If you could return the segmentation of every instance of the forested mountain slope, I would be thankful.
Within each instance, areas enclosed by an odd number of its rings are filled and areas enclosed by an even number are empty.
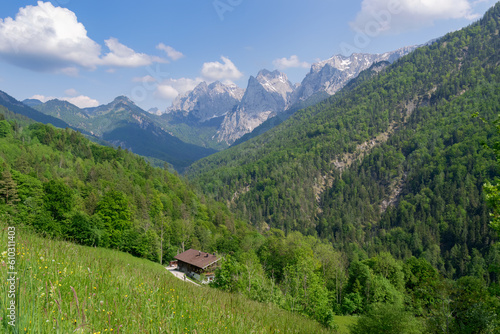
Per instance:
[[[312,106],[321,102],[329,97],[328,93],[324,92],[319,92],[302,101],[298,102],[283,112],[275,116],[270,118],[257,127],[251,132],[243,136],[237,140],[230,146],[235,146],[260,135],[284,122],[299,110]],[[363,71],[357,76],[345,84],[344,92],[352,89],[360,83],[378,72],[391,63],[384,61],[375,63],[367,69]]]
[[[100,146],[89,141],[79,133],[70,129],[63,130],[39,123],[0,107],[0,221],[7,232],[6,225],[33,230],[50,239],[60,239],[92,247],[110,248],[164,264],[180,252],[191,248],[217,253],[231,261],[232,256],[239,254],[247,258],[248,276],[239,275],[249,286],[244,285],[247,297],[268,304],[272,303],[283,309],[302,314],[319,321],[324,327],[334,327],[333,311],[323,277],[313,273],[317,262],[311,250],[307,255],[308,269],[288,255],[273,255],[276,270],[283,271],[285,263],[290,269],[292,262],[314,280],[306,286],[306,298],[300,297],[302,289],[289,293],[289,285],[267,278],[256,253],[266,243],[266,237],[244,221],[236,219],[226,206],[196,193],[193,188],[178,176],[160,168],[154,168],[142,158],[125,150]],[[335,255],[332,249],[323,249],[319,240],[311,238],[312,246],[322,254]],[[296,317],[296,328],[306,325],[319,328],[313,332],[321,331],[320,325]],[[165,317],[168,310],[161,309],[155,314]],[[278,322],[265,320],[273,329]],[[253,324],[238,324],[249,330]],[[138,307],[144,307],[144,300],[138,300]],[[131,318],[141,319],[134,314]],[[272,237],[271,243],[277,244]]]
[[[495,128],[470,116],[477,112],[488,120],[496,118],[500,108],[500,4],[496,4],[481,20],[462,30],[448,34],[432,45],[422,47],[383,70],[376,76],[363,82],[353,89],[345,89],[327,100],[297,113],[281,125],[256,138],[195,163],[188,172],[188,176],[216,199],[225,201],[259,228],[276,227],[288,232],[295,230],[324,237],[334,242],[335,247],[352,251],[353,247],[361,246],[370,254],[387,250],[397,257],[423,256],[450,278],[465,275],[473,252],[485,256],[494,237],[488,227],[488,212],[482,192],[482,183],[499,175],[493,154],[482,145],[498,139]]]
[[[92,143],[81,134],[70,129],[61,130],[48,125],[33,122],[6,110],[0,108],[0,220],[16,225],[24,224],[45,235],[64,239],[85,245],[111,248],[123,251],[158,262],[171,260],[183,247],[215,250],[219,239],[223,240],[234,233],[237,225],[245,225],[235,220],[224,205],[200,198],[183,180],[168,171],[150,166],[143,158],[124,150],[102,146]],[[252,233],[247,228],[241,228],[240,233]]]
[[[67,123],[115,146],[125,148],[137,154],[147,157],[161,160],[172,164],[176,170],[181,171],[188,167],[192,162],[216,152],[215,150],[202,147],[184,142],[166,131],[162,127],[156,120],[154,116],[141,109],[132,101],[124,96],[120,96],[110,103],[90,110],[84,110],[66,101],[53,100],[34,106],[35,109],[54,119],[59,118]]]
[[[57,118],[50,115],[47,115],[34,109],[33,108],[18,101],[9,95],[2,91],[0,91],[0,105],[3,106],[11,111],[21,115],[23,115],[41,123],[47,124],[49,123],[57,127],[62,128],[70,127],[70,125],[62,120]]]

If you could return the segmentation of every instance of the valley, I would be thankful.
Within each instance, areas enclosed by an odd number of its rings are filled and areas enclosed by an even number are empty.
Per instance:
[[[75,69],[34,69],[38,75],[81,83],[93,75],[102,79],[90,82],[101,85],[111,77],[158,85],[158,90],[142,102],[121,94],[104,105],[69,88],[60,99],[38,94],[21,101],[10,95],[8,81],[0,94],[0,238],[5,246],[0,256],[5,284],[0,285],[0,326],[5,333],[392,333],[500,333],[500,46],[500,2],[468,25],[427,42],[380,53],[359,52],[306,62],[295,56],[274,59],[272,71],[250,46],[243,46],[239,52],[253,54],[260,70],[244,75],[226,55],[219,61],[203,63],[201,70],[179,78],[143,77],[137,69],[154,64],[180,68],[189,57],[164,43],[157,44],[156,51],[163,56],[136,52],[113,37],[105,41],[108,53],[82,37],[87,50],[98,50]],[[0,31],[41,7],[44,25],[65,17],[67,24],[74,23],[72,34],[87,33],[71,9],[43,2],[20,9],[17,19],[0,19]],[[242,18],[243,7],[254,4],[244,3],[226,12],[230,25]],[[170,104],[165,108],[144,106],[162,99]],[[56,25],[39,36],[63,32]],[[3,56],[5,46],[0,41],[0,63],[11,59]],[[178,279],[169,271],[177,265]],[[353,28],[363,15],[348,23]],[[64,48],[75,40],[64,38]],[[397,15],[389,24],[401,24]]]

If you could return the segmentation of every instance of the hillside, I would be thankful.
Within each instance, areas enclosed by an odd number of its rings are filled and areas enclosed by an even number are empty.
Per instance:
[[[163,129],[157,117],[148,113],[140,108],[127,98],[122,96],[109,103],[90,110],[84,110],[66,101],[52,100],[42,104],[35,105],[34,108],[50,117],[55,117],[64,121],[76,128],[81,129],[117,147],[120,146],[142,156],[158,159],[172,164],[176,170],[182,171],[193,162],[216,152],[215,150],[202,147],[184,142]]]
[[[16,113],[27,117],[39,122],[46,124],[51,124],[57,127],[62,128],[70,127],[70,125],[62,120],[52,116],[43,113],[36,110],[29,106],[23,104],[4,92],[0,91],[0,104],[11,111]]]
[[[310,70],[300,83],[289,82],[287,75],[277,70],[271,71],[264,69],[260,70],[257,75],[249,78],[246,89],[242,89],[232,84],[227,85],[217,81],[210,84],[202,82],[192,90],[178,96],[164,114],[157,118],[164,128],[186,142],[221,150],[254,137],[281,123],[298,110],[317,103],[335,93],[373,64],[384,61],[391,63],[415,49],[418,46],[409,46],[381,54],[355,53],[349,56],[338,55],[310,64]]]
[[[73,125],[81,128],[85,128],[85,121],[89,119],[88,115],[85,111],[70,103],[70,102],[58,100],[51,100],[44,103],[34,104],[32,102],[32,107],[37,110],[45,114],[65,121]],[[23,102],[24,104],[27,102]]]
[[[462,30],[448,34],[435,43],[418,49],[354,88],[344,90],[325,101],[297,113],[277,127],[256,138],[197,162],[188,171],[189,177],[215,199],[222,200],[259,228],[276,227],[288,232],[298,231],[328,239],[338,248],[352,254],[354,247],[360,247],[371,255],[386,250],[401,259],[422,255],[449,278],[458,278],[468,273],[472,253],[486,257],[495,236],[488,229],[488,210],[482,192],[482,183],[500,174],[493,154],[481,144],[498,140],[494,127],[470,116],[477,111],[488,120],[495,118],[500,107],[499,22],[500,4],[496,4],[481,20]]]
[[[275,116],[270,118],[257,127],[251,132],[244,135],[233,143],[233,147],[260,135],[284,122],[296,112],[319,103],[327,99],[330,95],[322,90],[320,92],[316,93],[304,100],[296,103],[288,109],[281,113]],[[360,72],[359,75],[353,78],[346,83],[342,93],[350,90],[357,86],[361,82],[374,75],[380,71],[384,67],[390,64],[389,62],[377,62],[365,70]]]
[[[428,5],[409,0],[401,6],[374,0],[361,0],[342,5],[328,1],[285,7],[278,2],[206,3],[195,8],[189,3],[178,1],[123,5],[95,1],[100,11],[89,11],[93,0],[81,4],[11,2],[0,20],[0,59],[6,70],[0,78],[13,96],[32,97],[21,102],[0,90],[0,240],[4,245],[0,250],[0,330],[8,334],[46,333],[67,334],[141,333],[196,334],[205,333],[390,334],[500,334],[500,1],[461,1]],[[331,45],[338,45],[344,54],[323,58]],[[388,47],[395,51],[373,54],[363,52]]]
[[[0,326],[4,333],[114,333],[315,333],[327,333],[328,331],[312,320],[279,309],[270,305],[250,301],[243,297],[204,287],[197,287],[174,278],[163,266],[119,252],[105,249],[79,246],[70,243],[40,238],[28,230],[17,227],[16,232],[16,270],[18,274],[17,327],[7,325],[8,284],[0,285],[0,304],[2,308]],[[2,219],[0,226],[0,241],[6,245],[8,240],[7,226]],[[7,257],[6,252],[0,256],[4,267]],[[2,271],[2,279],[7,280],[6,271]]]
[[[114,248],[156,261],[170,260],[183,244],[187,247],[212,248],[219,238],[224,238],[228,233],[228,226],[239,225],[225,207],[211,200],[207,201],[199,197],[177,176],[166,170],[152,167],[140,157],[125,150],[101,146],[91,142],[79,133],[70,129],[61,130],[39,123],[33,123],[5,110],[0,116],[0,211],[6,221],[30,226],[44,235],[67,239],[84,245]],[[1,120],[5,117],[16,120]]]
[[[0,117],[0,219],[11,226],[26,227],[45,237],[60,239],[87,246],[115,249],[162,264],[173,259],[175,255],[189,248],[219,253],[231,263],[233,257],[246,258],[245,264],[247,279],[244,285],[244,295],[254,301],[273,304],[283,309],[305,315],[318,321],[326,327],[335,327],[333,310],[330,306],[325,277],[314,272],[315,268],[300,261],[304,256],[293,258],[286,254],[275,255],[274,259],[280,263],[275,269],[281,271],[292,268],[301,268],[312,281],[304,289],[289,292],[290,282],[283,282],[268,277],[261,260],[255,255],[261,248],[266,247],[266,237],[244,221],[236,219],[225,205],[198,194],[177,175],[171,173],[167,170],[153,167],[142,158],[125,150],[100,146],[89,141],[79,133],[70,129],[62,130],[30,120],[4,109]],[[308,264],[318,263],[317,257],[324,253],[317,239],[308,240]],[[229,277],[219,279],[220,284],[216,286],[222,290],[236,292],[226,287],[234,280]],[[235,280],[245,277],[244,273],[236,275]],[[313,254],[312,248],[322,252]],[[217,275],[223,275],[223,270]]]

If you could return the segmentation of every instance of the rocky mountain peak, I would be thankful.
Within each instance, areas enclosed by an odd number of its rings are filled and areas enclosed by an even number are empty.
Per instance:
[[[121,96],[117,96],[113,101],[113,103],[123,102],[126,103],[133,103],[131,104],[135,103],[130,99],[124,95],[119,95]]]
[[[394,51],[381,54],[354,53],[349,56],[335,55],[330,58],[313,64],[310,71],[306,76],[299,87],[294,93],[291,99],[291,103],[294,103],[306,100],[314,94],[322,91],[332,95],[343,87],[350,80],[358,76],[360,72],[369,68],[374,63],[384,61],[394,62],[396,60],[414,50],[417,46],[409,46]]]
[[[146,111],[151,114],[157,115],[161,115],[162,113],[162,112],[159,108],[155,107],[151,108]]]
[[[135,105],[135,103],[127,97],[125,96],[118,96],[110,103],[112,104],[116,104],[123,103],[129,105]]]
[[[118,96],[110,103],[105,105],[101,105],[93,109],[85,109],[91,115],[103,115],[112,112],[124,111],[142,113],[146,113],[142,109],[137,106],[132,100],[125,96]]]
[[[269,118],[285,110],[288,105],[289,99],[294,90],[295,86],[290,82],[285,74],[276,70],[272,72],[264,69],[260,71],[256,77],[250,76],[247,88],[241,102],[235,111],[226,115],[217,135],[218,141],[224,141],[230,144],[243,135],[251,131],[256,127]]]
[[[218,81],[209,84],[208,86],[206,82],[201,82],[191,91],[177,97],[174,101],[171,107],[167,108],[167,113],[172,113],[186,117],[191,117],[202,123],[214,117],[221,117],[234,109],[236,105],[240,102],[245,91],[235,85],[226,85]]]

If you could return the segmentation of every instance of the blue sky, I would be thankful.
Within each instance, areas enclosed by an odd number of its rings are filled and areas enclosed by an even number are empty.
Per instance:
[[[18,0],[0,2],[0,88],[20,100],[36,96],[43,100],[54,98],[66,99],[82,107],[108,103],[119,95],[127,95],[143,108],[157,107],[164,110],[177,95],[186,92],[202,81],[210,82],[218,80],[245,88],[250,75],[256,75],[260,69],[278,69],[286,73],[293,83],[301,81],[313,63],[339,53],[347,54],[351,52],[381,53],[409,45],[419,44],[466,26],[480,17],[496,1],[480,0],[358,0],[353,1],[321,0],[296,1],[292,0],[156,0],[137,1],[121,0],[79,0],[35,1]]]

